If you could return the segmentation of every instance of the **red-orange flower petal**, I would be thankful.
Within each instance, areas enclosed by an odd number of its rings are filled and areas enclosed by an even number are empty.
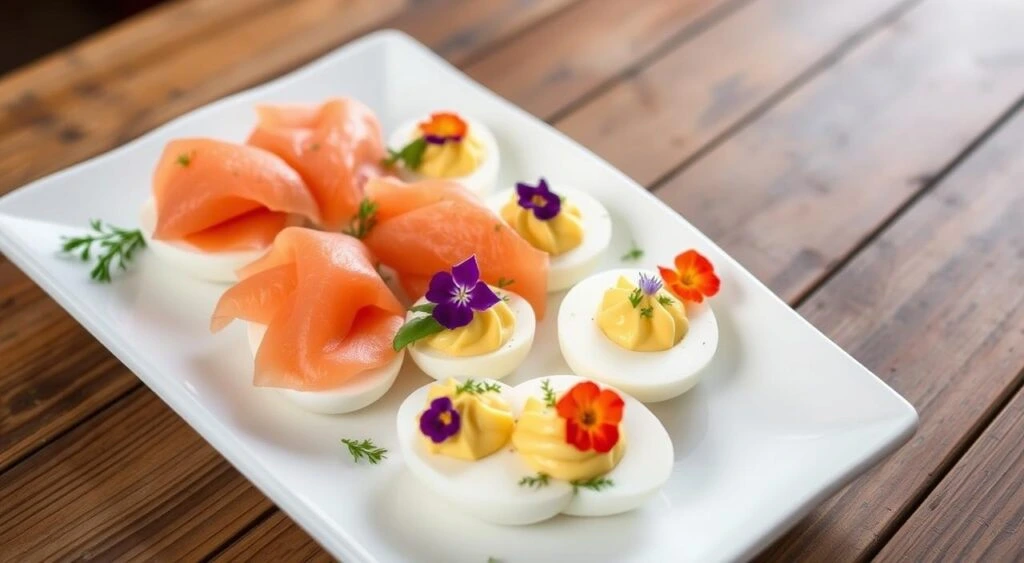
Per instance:
[[[592,448],[601,453],[609,452],[618,442],[619,438],[618,424],[622,421],[624,402],[618,394],[608,389],[602,390],[592,381],[584,381],[571,388],[556,404],[557,414],[566,420],[566,442],[585,452]]]
[[[719,291],[720,281],[714,271],[714,267],[706,257],[691,249],[680,254],[674,259],[675,270],[670,269],[659,266],[659,271],[668,289],[682,300],[700,303],[706,297],[714,296]]]
[[[435,142],[443,142],[447,140],[461,140],[466,134],[468,129],[468,125],[461,117],[454,113],[445,112],[432,113],[429,120],[419,123],[419,128],[428,141]]]

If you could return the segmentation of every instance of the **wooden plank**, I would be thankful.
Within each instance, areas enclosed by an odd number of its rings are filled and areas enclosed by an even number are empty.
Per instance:
[[[947,179],[924,197],[799,309],[802,314],[877,374],[914,405],[920,414],[920,425],[914,438],[895,454],[826,502],[767,553],[766,559],[785,561],[796,559],[845,561],[876,552],[901,520],[919,504],[929,487],[955,462],[1021,383],[1021,339],[1024,327],[1024,192],[1020,187],[1024,172],[1024,114],[1020,114],[985,144]],[[1016,0],[1004,0],[1003,6],[1017,5]],[[973,2],[974,7],[995,2]],[[1008,19],[1006,26],[1021,25]]]
[[[1011,561],[1020,559],[1024,542],[1024,439],[1024,391],[1019,391],[1010,403],[976,441],[967,453],[884,547],[876,560],[881,562],[917,560],[940,561]]]
[[[140,388],[117,409],[110,409],[67,434],[32,459],[33,463],[20,464],[0,477],[0,494],[5,508],[0,512],[0,540],[6,561],[92,559],[103,560],[197,560],[231,537],[268,508],[271,504],[153,394]]]
[[[1011,0],[986,1],[968,5],[951,0],[930,0],[897,20],[853,51],[834,68],[800,88],[795,94],[656,192],[752,268],[772,289],[791,301],[797,300],[879,224],[921,190],[925,178],[943,169],[973,137],[981,134],[1024,88],[1021,64],[1008,64],[1016,48],[1012,29],[1024,23],[1020,9]],[[883,327],[901,327],[905,313],[895,308],[833,310],[818,299],[799,310],[879,373],[917,378],[928,370],[914,370],[872,354],[877,343],[864,337]],[[888,260],[878,264],[871,277],[839,282],[855,304],[864,297],[854,288],[858,283],[889,293]],[[822,541],[840,544],[845,535],[880,518],[875,513],[864,519],[851,518]],[[853,558],[864,542],[837,551],[842,561]],[[308,538],[298,529],[278,541],[308,542]],[[951,61],[1000,61],[1004,64],[954,65]],[[781,560],[794,558],[802,553],[797,549],[782,553]],[[805,249],[810,244],[824,244],[816,255]],[[950,346],[937,344],[917,348],[945,350]],[[826,222],[805,219],[814,216],[828,217]],[[917,306],[908,297],[902,308]],[[862,540],[868,532],[852,534]],[[944,355],[930,359],[940,364]],[[888,349],[899,353],[899,344]],[[921,266],[912,260],[908,268]]]
[[[450,0],[426,0],[412,4],[411,9],[389,23],[384,20],[404,5],[402,0],[308,0],[296,2],[258,0],[267,6],[245,9],[245,1],[197,0],[195,10],[190,2],[162,18],[145,20],[138,30],[129,23],[116,30],[15,75],[11,81],[0,82],[0,106],[7,108],[0,121],[0,194],[47,173],[115,147],[176,116],[232,92],[263,82],[322,54],[375,25],[384,23],[422,35],[429,45],[443,47],[457,61],[508,36],[574,0],[505,0],[467,4],[455,11]],[[69,67],[83,67],[69,73],[70,80],[60,80],[61,72]],[[131,43],[152,46],[138,51],[125,46]]]
[[[317,561],[325,563],[332,561],[331,557],[303,530],[292,522],[283,512],[276,511],[212,559],[216,562],[241,561],[253,561],[258,557],[264,560],[300,561],[309,562]]]
[[[528,31],[465,69],[469,75],[539,117],[547,119],[588,93],[618,77],[638,62],[698,34],[751,0],[649,0],[642,2],[623,2],[619,0],[591,0],[576,4]],[[599,36],[601,40],[579,40]]]
[[[1024,25],[1024,7],[1019,2],[996,0],[965,3],[954,0],[927,0],[854,49],[827,72],[805,84],[758,119],[655,190],[656,194],[718,243],[782,297],[796,301],[891,214],[913,196],[1024,91],[1024,62],[1013,58],[1018,49],[1019,33],[995,22]]]
[[[651,186],[764,103],[819,62],[834,59],[836,50],[859,37],[862,31],[875,28],[869,24],[891,11],[916,2],[903,0],[762,0],[748,5],[717,25],[623,82],[616,85],[555,124],[559,129],[583,143],[642,184]]]
[[[0,345],[0,357],[14,367],[0,372],[0,413],[7,414],[0,421],[0,471],[73,425],[76,421],[115,400],[140,382],[129,372],[119,365],[91,336],[7,261],[0,262],[0,312],[5,320]],[[386,24],[404,29],[460,61],[501,41],[565,5],[570,0],[506,0],[487,2],[488,10],[478,8],[484,3],[474,3],[457,19],[458,26],[448,25],[452,0],[424,0]],[[0,80],[0,100],[23,90],[32,78],[40,80],[39,100],[54,100],[53,114],[88,115],[112,128],[135,127],[138,133],[172,116],[168,113],[159,117],[151,115],[132,124],[116,98],[82,99],[72,96],[77,83],[103,79],[107,93],[133,80],[148,80],[154,87],[183,88],[183,82],[156,77],[168,71],[163,62],[150,61],[146,79],[134,75],[120,79],[105,68],[103,56],[132,39],[140,40],[130,29],[116,28],[109,39],[102,37],[70,50],[91,71],[72,75],[77,82],[67,82],[63,90],[49,83],[51,66],[64,64],[70,54],[44,61],[37,70],[32,66],[16,76],[14,86]],[[229,2],[223,4],[223,14],[204,1],[188,11],[173,11],[166,17],[183,26],[197,26],[202,33],[186,33],[177,26],[143,20],[142,31],[155,34],[154,44],[166,50],[182,43],[200,41],[194,48],[221,53],[220,47],[199,40],[213,31],[199,23],[211,19],[226,25],[246,15]],[[15,135],[30,136],[21,147],[32,175],[45,172],[65,161],[46,154],[48,145],[40,137],[52,123],[37,124]],[[206,91],[191,90],[180,97],[176,111],[181,112],[206,101],[215,92],[239,88],[248,75],[246,71],[206,81]],[[245,59],[255,73],[261,63],[274,70],[297,64],[306,53],[289,46],[287,56],[275,61],[261,60],[256,52],[229,50],[218,56],[231,57],[232,62]],[[303,10],[296,14],[274,12],[294,25],[313,26],[314,14],[326,15],[328,4],[315,0],[284,5]],[[362,31],[362,27],[338,25],[329,18],[320,28],[329,28],[335,43]],[[110,139],[91,137],[82,140],[83,149],[92,153],[108,147]],[[140,95],[135,101],[150,106],[163,104],[163,98]],[[54,363],[46,360],[54,349],[65,353],[68,360]],[[15,111],[0,116],[0,132],[11,124]],[[0,192],[10,187],[7,173],[0,174]],[[201,74],[186,74],[184,79],[197,79]],[[173,39],[161,38],[160,33],[170,34]],[[0,134],[0,155],[5,140]],[[352,25],[363,26],[357,17]],[[96,103],[105,109],[87,105]]]

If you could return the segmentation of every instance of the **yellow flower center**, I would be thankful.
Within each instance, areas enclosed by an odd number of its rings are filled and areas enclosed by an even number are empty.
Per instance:
[[[452,420],[451,414],[448,410],[440,414],[439,419],[444,425],[449,425]]]
[[[538,206],[542,206],[546,205],[547,201],[541,196],[539,195],[536,195],[532,196],[531,201],[534,205]]]

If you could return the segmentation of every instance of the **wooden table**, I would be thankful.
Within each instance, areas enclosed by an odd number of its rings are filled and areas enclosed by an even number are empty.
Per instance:
[[[399,0],[186,0],[169,3],[0,80],[0,192],[114,147],[196,106],[287,71],[375,27],[404,29],[483,83],[588,146],[646,186],[713,238],[809,320],[916,405],[922,420],[912,441],[817,509],[762,555],[765,560],[1004,560],[1024,557],[1024,115],[1024,2],[1017,0]],[[0,256],[0,560],[51,559],[327,559],[321,549],[15,267]]]

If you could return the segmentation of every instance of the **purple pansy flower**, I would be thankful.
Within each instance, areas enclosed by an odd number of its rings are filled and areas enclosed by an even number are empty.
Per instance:
[[[420,431],[435,443],[441,443],[459,432],[461,421],[459,412],[455,410],[450,397],[438,397],[431,402],[429,408],[420,416]]]
[[[500,298],[480,278],[479,267],[475,255],[453,267],[451,272],[438,272],[432,278],[425,296],[427,300],[436,305],[432,313],[435,320],[447,329],[452,330],[469,324],[473,318],[474,311],[485,311],[500,302]]]
[[[640,273],[638,280],[638,286],[645,296],[654,296],[663,286],[662,281],[655,276],[644,274],[646,273]]]
[[[518,205],[524,209],[531,210],[536,218],[540,220],[551,220],[559,214],[561,207],[561,198],[550,190],[545,179],[541,178],[536,187],[523,183],[516,183],[516,190],[518,197]]]

